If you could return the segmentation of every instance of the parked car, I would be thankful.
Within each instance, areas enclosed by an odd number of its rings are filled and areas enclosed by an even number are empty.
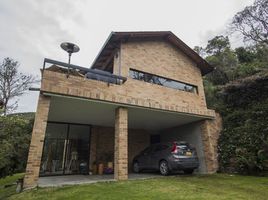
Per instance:
[[[187,174],[193,174],[194,169],[198,168],[199,164],[198,156],[197,155],[196,150],[193,146],[186,142],[180,141],[176,141],[172,143],[165,143],[155,144],[150,146],[145,149],[140,153],[133,159],[133,171],[137,174],[143,170],[158,170],[163,175],[167,175],[171,172],[182,170]]]

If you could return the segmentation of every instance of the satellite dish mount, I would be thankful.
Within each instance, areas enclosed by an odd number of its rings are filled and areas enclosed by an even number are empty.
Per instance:
[[[60,45],[62,49],[68,53],[68,63],[69,65],[71,61],[71,57],[72,53],[75,53],[79,51],[80,49],[77,45],[72,43],[66,42],[62,43],[60,44],[62,45]],[[67,78],[69,75],[69,66],[68,69],[68,73]]]

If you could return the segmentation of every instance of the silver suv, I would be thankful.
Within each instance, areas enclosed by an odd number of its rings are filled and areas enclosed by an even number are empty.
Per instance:
[[[158,170],[163,175],[167,175],[171,172],[182,170],[187,174],[192,174],[194,170],[199,167],[199,162],[195,148],[186,142],[180,141],[176,141],[172,143],[165,143],[155,144],[150,146],[145,149],[140,153],[133,159],[133,170],[136,174],[144,170]]]

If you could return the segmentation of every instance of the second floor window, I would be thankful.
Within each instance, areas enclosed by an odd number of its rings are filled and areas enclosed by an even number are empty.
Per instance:
[[[189,92],[196,94],[198,93],[197,86],[177,81],[167,78],[162,77],[148,73],[132,69],[130,69],[129,73],[130,77],[134,79],[143,81],[163,86],[170,88],[184,91]]]

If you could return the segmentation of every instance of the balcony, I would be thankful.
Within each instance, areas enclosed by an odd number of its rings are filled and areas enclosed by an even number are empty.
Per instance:
[[[70,74],[82,77],[84,77],[87,79],[96,80],[104,82],[110,84],[115,84],[120,85],[124,83],[127,79],[128,78],[124,77],[110,73],[110,72],[97,69],[91,69],[79,66],[58,61],[46,58],[44,59],[43,68],[43,72],[46,68],[47,63],[48,64],[52,64],[53,65],[48,68],[56,70],[56,67],[58,72],[66,73],[67,78],[68,78]]]
[[[40,91],[43,95],[47,96],[76,99],[95,102],[104,102],[118,106],[131,107],[136,107],[174,113],[182,113],[193,116],[205,117],[210,119],[215,117],[215,113],[213,110],[209,110],[206,106],[202,104],[201,97],[192,93],[168,88],[164,88],[161,86],[147,83],[130,78],[119,76],[102,70],[85,68],[80,66],[65,63],[45,58],[42,73],[42,79]],[[47,68],[46,67],[47,64],[51,64]]]

